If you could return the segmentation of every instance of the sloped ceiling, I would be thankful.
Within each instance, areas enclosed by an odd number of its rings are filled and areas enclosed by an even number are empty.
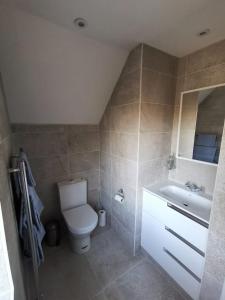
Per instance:
[[[83,17],[87,19],[89,25],[83,34],[97,39],[110,42],[130,50],[139,42],[143,42],[176,56],[183,56],[208,45],[225,38],[225,28],[224,24],[225,4],[224,0],[9,0],[0,0],[3,2],[16,6],[32,13],[32,14],[41,16],[51,21],[71,29],[75,31],[73,24],[73,19],[77,17]],[[199,38],[196,34],[206,28],[211,28],[211,33],[207,36]]]
[[[2,74],[9,112],[11,122],[18,123],[97,124],[99,122],[128,54],[128,50],[91,39],[41,18],[21,11],[0,6],[0,70]]]

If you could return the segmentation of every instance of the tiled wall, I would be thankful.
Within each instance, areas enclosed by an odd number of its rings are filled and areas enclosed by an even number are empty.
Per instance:
[[[60,218],[60,210],[57,186],[57,182],[78,177],[83,177],[88,179],[88,202],[95,208],[99,208],[99,184],[100,180],[99,163],[99,129],[97,125],[17,125],[12,125],[13,147],[13,153],[18,153],[19,147],[23,147],[27,154],[32,168],[33,173],[37,182],[37,191],[44,204],[44,210],[42,216],[44,223],[53,218]]]
[[[6,237],[8,251],[15,292],[15,300],[25,300],[25,296],[23,280],[23,274],[22,270],[20,252],[19,239],[16,222],[14,208],[10,191],[8,173],[10,150],[11,150],[10,131],[3,95],[1,87],[0,88],[0,200],[1,204]]]
[[[204,300],[219,300],[225,276],[225,230],[225,179],[225,135],[223,135],[222,145],[219,162],[216,175],[216,168],[199,163],[178,160],[177,169],[171,172],[170,177],[179,180],[183,182],[192,179],[197,183],[204,186],[209,193],[214,193],[213,198],[213,204],[210,221],[209,236],[206,255],[206,262],[200,298]],[[180,95],[181,91],[195,89],[208,86],[221,84],[225,84],[225,40],[224,40],[185,57],[179,60],[179,68],[176,92],[176,104],[174,118],[174,124],[172,144],[172,150],[176,142],[177,126],[177,120]],[[216,178],[215,191],[214,188],[215,176]]]
[[[101,152],[100,156],[101,180],[101,202],[103,206],[107,211],[112,226],[124,240],[133,252],[134,242],[135,220],[135,210],[137,190],[137,168],[138,146],[139,115],[140,101],[140,83],[141,61],[141,46],[139,46],[131,52],[128,58],[103,116],[100,126],[100,134]],[[125,202],[121,204],[112,199],[115,194],[122,187],[125,194]]]
[[[225,129],[224,131],[222,141],[219,161],[217,174],[214,194],[213,199],[213,204],[211,212],[210,220],[209,235],[206,256],[206,260],[205,269],[202,286],[200,299],[205,300],[219,300],[221,294],[225,276],[225,212]]]
[[[136,224],[135,245],[136,249],[140,246],[141,226],[142,194],[142,187],[152,185],[160,180],[164,180],[168,178],[167,160],[170,153],[171,141],[171,136],[173,120],[174,100],[176,78],[177,58],[146,45],[143,46],[142,67],[141,94],[140,132],[138,164],[138,194],[137,203]]]
[[[110,100],[102,119],[100,128],[101,136],[101,200],[102,204],[107,210],[111,218],[112,225],[127,243],[132,251],[139,247],[140,243],[141,203],[142,201],[140,193],[142,185],[148,186],[156,182],[160,179],[168,177],[168,172],[166,168],[166,160],[170,152],[170,145],[172,125],[175,82],[176,62],[176,58],[162,52],[146,45],[140,45],[131,52]],[[111,199],[119,188],[123,188],[126,196],[125,202],[122,205]]]

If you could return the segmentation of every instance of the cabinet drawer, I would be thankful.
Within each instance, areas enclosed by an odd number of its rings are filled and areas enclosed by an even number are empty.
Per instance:
[[[201,283],[192,276],[176,259],[169,251],[168,253],[166,248],[164,248],[163,254],[164,256],[162,261],[162,265],[163,267],[172,278],[194,299],[199,299],[199,295],[200,291]]]
[[[142,214],[142,226],[141,241],[141,245],[145,250],[148,253],[159,263],[161,263],[163,252],[163,244],[164,230],[164,226],[161,224],[154,218],[148,214],[144,212]]]
[[[176,258],[180,261],[189,269],[196,275],[197,275],[201,280],[203,271],[205,258],[203,254],[181,237],[174,232],[174,231],[169,228],[165,226],[165,229],[164,233],[165,237],[164,240],[164,244],[165,248],[169,250],[169,252],[173,253]]]
[[[162,223],[164,223],[164,222],[166,215],[165,216],[167,206],[167,202],[159,198],[148,192],[144,191],[143,192],[143,211],[149,214],[155,218]]]
[[[193,220],[179,212],[175,210],[173,206],[167,206],[166,211],[167,211],[166,216],[164,220],[165,225],[173,230],[179,235],[196,247],[204,253],[205,253],[208,235],[208,229],[202,225]]]

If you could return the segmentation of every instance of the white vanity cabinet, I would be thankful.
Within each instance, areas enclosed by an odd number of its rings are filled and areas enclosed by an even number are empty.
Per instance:
[[[151,255],[187,293],[194,299],[198,299],[199,295],[205,260],[205,253],[208,234],[207,224],[183,210],[158,196],[144,189],[143,194],[142,228],[141,240],[141,244],[145,251]]]

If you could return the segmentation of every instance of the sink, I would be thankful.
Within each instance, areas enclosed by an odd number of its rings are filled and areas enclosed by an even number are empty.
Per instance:
[[[194,214],[204,220],[209,221],[210,212],[211,208],[211,201],[208,196],[202,193],[198,192],[193,192],[189,190],[185,187],[178,186],[178,185],[169,184],[159,188],[159,193],[172,203]]]
[[[161,182],[156,184],[145,188],[150,192],[158,196],[168,202],[184,210],[208,223],[209,223],[210,214],[212,199],[212,197],[202,192],[194,192],[188,189],[185,185],[169,180]]]

